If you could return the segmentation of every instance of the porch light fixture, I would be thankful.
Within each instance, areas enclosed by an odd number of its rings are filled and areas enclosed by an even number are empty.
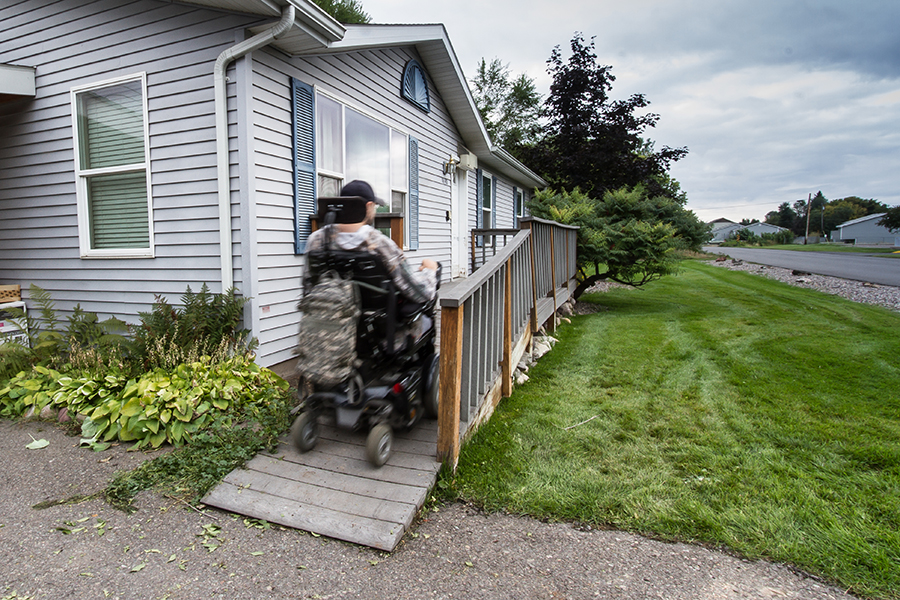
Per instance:
[[[455,175],[458,166],[460,162],[458,159],[451,157],[448,161],[443,164],[443,171],[445,175]]]

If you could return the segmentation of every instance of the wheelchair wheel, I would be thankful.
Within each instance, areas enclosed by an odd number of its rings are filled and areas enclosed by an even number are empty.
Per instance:
[[[385,423],[379,423],[372,428],[368,435],[366,445],[366,452],[369,462],[375,466],[380,467],[386,463],[390,457],[392,452],[393,438],[393,431],[391,427]]]
[[[319,426],[315,414],[309,411],[303,411],[295,420],[290,431],[290,437],[295,447],[301,452],[306,452],[314,448],[318,440],[319,434]]]
[[[432,419],[437,419],[439,408],[440,366],[439,355],[434,355],[430,360],[427,366],[424,374],[426,383],[423,398],[424,409],[427,416]]]

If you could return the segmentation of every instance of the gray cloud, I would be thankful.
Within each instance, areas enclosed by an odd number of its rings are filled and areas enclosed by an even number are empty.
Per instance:
[[[900,22],[900,2],[893,0],[634,0],[630,2],[567,0],[555,4],[534,0],[494,0],[481,4],[476,14],[453,7],[408,0],[364,0],[364,6],[377,21],[445,22],[464,70],[471,75],[480,57],[500,57],[514,73],[527,72],[546,94],[549,84],[545,62],[556,44],[566,51],[575,30],[594,38],[599,62],[614,67],[613,98],[644,92],[662,119],[649,135],[658,145],[689,146],[690,154],[671,171],[689,197],[689,205],[703,218],[761,218],[783,201],[792,202],[820,190],[829,198],[857,195],[900,205],[895,173],[900,143],[900,41],[895,25]]]

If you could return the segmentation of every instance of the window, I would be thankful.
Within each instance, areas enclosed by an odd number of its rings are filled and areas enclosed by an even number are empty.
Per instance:
[[[515,215],[519,218],[524,217],[524,199],[522,190],[514,188],[515,198]]]
[[[486,229],[493,228],[495,224],[494,218],[493,203],[494,193],[493,188],[493,178],[489,175],[482,175],[482,190],[483,194],[482,199],[482,227]]]
[[[153,257],[152,203],[150,191],[146,88],[146,78],[144,73],[137,75],[72,89],[72,109],[75,138],[75,165],[80,247],[82,257]]]
[[[401,95],[407,100],[420,109],[427,113],[430,112],[430,100],[428,87],[424,72],[422,68],[416,60],[409,60],[405,66],[401,83]]]
[[[344,183],[358,179],[366,181],[371,185],[377,196],[388,202],[389,206],[379,207],[379,211],[404,214],[409,182],[408,169],[408,136],[322,94],[316,94],[316,111],[318,194],[322,196],[337,195]]]
[[[316,197],[337,196],[342,186],[349,181],[360,179],[371,184],[376,195],[388,202],[388,206],[378,208],[380,213],[389,213],[394,231],[388,231],[395,240],[401,240],[411,249],[418,248],[418,143],[416,139],[297,80],[292,80],[294,136],[296,247],[297,254],[305,251],[305,242],[310,232],[309,217],[316,211]],[[311,175],[310,185],[302,185]]]

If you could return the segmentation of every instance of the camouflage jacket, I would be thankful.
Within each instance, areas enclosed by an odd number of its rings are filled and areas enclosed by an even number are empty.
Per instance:
[[[369,225],[365,225],[355,232],[337,232],[332,243],[338,248],[345,250],[362,250],[379,255],[387,268],[398,291],[411,302],[423,303],[434,298],[437,288],[436,272],[432,269],[412,270],[405,258],[401,249],[389,238]],[[307,252],[325,247],[325,229],[319,229],[311,234],[307,242]]]

